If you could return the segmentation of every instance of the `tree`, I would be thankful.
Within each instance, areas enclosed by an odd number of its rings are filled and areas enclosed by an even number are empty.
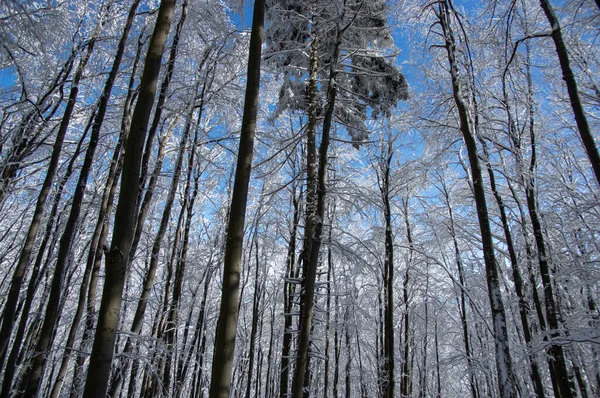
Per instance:
[[[107,391],[119,317],[128,256],[134,231],[135,211],[139,188],[138,182],[141,164],[142,147],[146,134],[148,122],[154,101],[162,56],[168,35],[175,6],[175,0],[162,0],[153,34],[149,45],[140,86],[140,96],[137,102],[132,116],[131,129],[125,148],[123,173],[110,250],[106,254],[105,281],[89,367],[94,372],[88,372],[83,397],[104,397]]]
[[[255,0],[254,7],[248,61],[247,80],[238,156],[234,185],[229,213],[223,273],[223,282],[220,307],[215,339],[209,398],[215,398],[219,397],[228,398],[231,386],[232,366],[238,317],[238,308],[240,273],[246,206],[253,151],[254,138],[258,109],[258,99],[260,80],[261,53],[265,8],[265,0]]]
[[[540,4],[551,26],[551,34],[556,50],[564,80],[566,85],[571,105],[579,133],[586,152],[591,163],[594,174],[599,185],[600,185],[600,155],[597,148],[594,137],[591,131],[579,92],[576,80],[570,64],[568,50],[563,38],[561,26],[559,21],[549,0],[540,0]],[[563,385],[560,394],[567,396],[563,391],[566,385]]]
[[[460,128],[468,153],[472,182],[483,248],[486,272],[487,286],[494,329],[494,338],[496,353],[496,368],[498,375],[498,386],[501,398],[508,398],[516,396],[516,389],[511,359],[507,327],[507,320],[504,307],[494,246],[490,226],[482,174],[479,161],[476,137],[471,120],[470,112],[464,100],[457,56],[455,36],[451,22],[454,14],[452,2],[447,1],[439,4],[436,11],[444,42],[443,46],[446,50],[452,83],[453,98],[459,115]]]

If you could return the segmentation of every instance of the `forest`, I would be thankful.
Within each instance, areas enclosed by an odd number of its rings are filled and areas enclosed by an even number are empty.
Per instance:
[[[95,0],[2,0],[0,8],[0,397],[347,398],[531,398],[600,397],[600,158],[597,142],[600,125],[600,0]]]

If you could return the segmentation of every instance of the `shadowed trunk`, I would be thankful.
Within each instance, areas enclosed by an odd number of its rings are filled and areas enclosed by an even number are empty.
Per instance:
[[[88,373],[83,398],[102,397],[106,395],[110,373],[119,318],[128,257],[135,226],[135,212],[139,189],[139,178],[143,143],[145,139],[148,122],[154,101],[163,53],[175,7],[175,0],[163,0],[160,6],[153,35],[148,48],[143,75],[140,85],[140,95],[133,114],[130,133],[125,148],[121,188],[115,218],[113,237],[110,250],[106,254],[106,271],[105,282],[89,367],[94,370]]]
[[[238,159],[229,215],[223,273],[223,283],[218,321],[216,331],[211,382],[209,398],[228,398],[231,386],[232,367],[238,317],[239,312],[238,305],[239,300],[240,270],[248,189],[252,162],[254,138],[258,108],[258,99],[260,80],[261,50],[264,24],[265,0],[255,0],[247,70],[247,82],[243,115],[240,138]]]
[[[468,154],[474,194],[482,242],[488,292],[493,323],[495,349],[496,353],[496,367],[498,378],[498,386],[501,398],[514,398],[516,394],[515,380],[512,368],[507,327],[507,321],[503,302],[499,276],[494,250],[492,235],[490,226],[482,174],[479,161],[475,135],[473,131],[467,106],[464,102],[458,63],[456,56],[457,49],[450,19],[453,12],[451,1],[446,1],[438,5],[437,14],[445,42],[452,83],[454,101],[458,111],[460,123],[459,127],[463,137]]]

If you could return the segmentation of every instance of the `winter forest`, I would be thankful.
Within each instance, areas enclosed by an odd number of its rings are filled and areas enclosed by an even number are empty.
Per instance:
[[[1,0],[0,13],[0,397],[336,398],[341,397],[591,398],[600,396],[600,159],[596,141],[600,124],[600,0],[389,0]]]

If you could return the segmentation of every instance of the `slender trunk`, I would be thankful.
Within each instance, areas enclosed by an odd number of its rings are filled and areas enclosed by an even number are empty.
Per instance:
[[[86,46],[86,52],[80,62],[74,75],[68,101],[57,134],[48,168],[40,190],[29,229],[24,241],[23,247],[20,254],[19,259],[12,276],[10,287],[2,314],[2,326],[0,330],[0,368],[3,367],[7,352],[7,348],[15,321],[17,304],[21,287],[29,262],[44,211],[45,204],[53,182],[58,167],[64,139],[76,104],[80,81],[85,67],[91,56],[96,41],[94,36]]]
[[[383,368],[382,392],[384,398],[394,398],[395,381],[394,376],[394,334],[395,330],[393,317],[394,303],[393,295],[394,247],[392,225],[392,216],[390,202],[390,181],[391,163],[393,156],[392,142],[389,138],[385,154],[385,160],[382,156],[380,163],[381,164],[379,172],[382,174],[380,184],[380,192],[383,204],[385,227],[385,248],[384,271],[383,283],[384,289],[384,313]]]
[[[546,317],[550,331],[550,341],[551,345],[548,349],[548,360],[553,387],[556,397],[563,398],[568,398],[576,396],[568,373],[564,351],[562,346],[552,341],[560,336],[559,328],[560,328],[557,304],[556,304],[551,272],[548,259],[548,252],[544,238],[541,223],[537,209],[537,200],[535,197],[533,177],[530,177],[529,183],[530,185],[526,190],[526,194],[529,213],[537,248],[538,260],[544,294],[544,300],[546,311]]]
[[[163,239],[169,223],[172,208],[179,183],[182,167],[185,149],[187,144],[190,127],[186,126],[181,140],[171,183],[164,207],[158,231],[155,237],[150,256],[150,263],[144,279],[142,292],[136,310],[130,331],[130,335],[134,336],[140,332],[147,304],[153,285],[159,261],[159,257]],[[111,388],[109,392],[109,396],[114,396],[116,390],[122,381],[122,377],[129,364],[128,358],[133,346],[132,338],[128,336],[121,361],[116,368],[111,379]]]
[[[53,215],[47,223],[46,230],[38,251],[28,286],[24,303],[21,310],[21,317],[15,338],[13,346],[7,360],[3,379],[1,397],[6,398],[10,396],[13,381],[14,373],[18,365],[18,360],[21,350],[21,344],[24,336],[35,294],[39,285],[41,277],[45,270],[42,266],[42,261],[54,229],[54,224],[59,225],[58,209],[66,183],[71,175],[85,138],[89,129],[86,129],[82,135],[76,150],[69,163],[66,170],[59,183],[57,192],[55,196],[50,214]]]
[[[552,278],[548,260],[548,254],[537,209],[535,170],[537,166],[534,107],[533,102],[533,86],[531,72],[527,66],[529,113],[529,131],[531,144],[531,154],[528,175],[524,182],[528,211],[537,248],[538,261],[544,294],[544,300],[546,307],[546,319],[551,332],[551,340],[559,335],[558,328],[559,328],[558,311],[551,280]],[[557,398],[568,398],[576,396],[569,378],[563,347],[559,345],[551,345],[548,350],[549,357],[548,362],[554,392]],[[553,37],[559,53],[559,45],[555,36],[558,32],[559,40],[562,44],[560,28],[549,3],[543,0],[542,5],[546,4],[545,12],[553,27]],[[540,298],[537,293],[535,282],[532,286],[536,309],[542,330],[547,329]],[[530,276],[534,283],[535,276],[531,271]],[[566,65],[568,69],[568,57],[565,53]],[[594,169],[597,178],[600,178],[600,174]],[[529,47],[527,47],[527,56],[529,60]],[[576,84],[571,72],[572,83]],[[552,22],[551,17],[553,17],[556,25]],[[568,77],[564,76],[566,82]],[[564,43],[562,45],[565,52]],[[575,85],[575,94],[577,94]]]
[[[109,176],[107,183],[110,187],[108,194],[103,196],[98,218],[86,264],[86,269],[91,266],[91,272],[87,290],[87,299],[84,329],[75,366],[73,368],[73,380],[71,384],[70,398],[74,398],[80,396],[80,388],[83,381],[81,377],[84,368],[85,356],[80,353],[87,352],[91,342],[91,338],[94,327],[96,315],[96,293],[104,246],[107,238],[109,218],[112,211],[116,190],[123,164],[123,149],[129,133],[131,112],[131,106],[135,96],[134,84],[142,46],[143,31],[138,40],[138,44],[124,105],[118,144],[113,155]]]
[[[351,398],[352,396],[351,390],[352,382],[351,370],[352,368],[352,355],[350,334],[349,327],[349,308],[346,309],[344,326],[345,328],[345,334],[346,356],[345,379],[345,398]]]
[[[299,202],[301,198],[301,193],[296,197],[296,184],[292,184],[292,195],[293,217],[286,260],[286,279],[284,279],[284,290],[283,294],[284,306],[284,332],[282,346],[280,370],[280,381],[279,386],[280,398],[287,398],[289,388],[290,358],[292,339],[292,332],[291,330],[293,322],[292,316],[293,304],[293,298],[296,284],[292,282],[295,275],[296,251],[296,241],[298,226],[300,218],[299,206]]]
[[[339,336],[339,310],[340,312],[339,303],[339,297],[337,294],[337,289],[335,289],[336,294],[335,297],[335,307],[334,322],[335,326],[334,333],[334,375],[332,391],[333,391],[333,397],[338,397],[338,391],[340,368],[339,370],[340,364],[341,340],[341,336]]]
[[[154,32],[149,46],[140,88],[140,95],[133,114],[130,133],[126,145],[120,194],[117,207],[110,251],[106,255],[106,277],[90,361],[89,369],[95,370],[88,373],[83,396],[87,398],[105,396],[108,386],[118,323],[128,256],[134,231],[134,218],[139,188],[139,178],[142,150],[148,123],[154,100],[161,61],[175,6],[175,0],[162,0],[157,18]]]
[[[435,346],[436,362],[436,371],[437,391],[436,398],[442,398],[441,378],[440,365],[439,346],[438,331],[438,327],[437,316],[435,316],[434,319]]]
[[[530,328],[529,315],[530,308],[528,303],[523,280],[518,262],[515,248],[506,213],[506,207],[495,184],[495,176],[490,163],[485,142],[480,138],[486,159],[486,165],[490,181],[491,188],[499,209],[504,233],[511,263],[514,283],[519,305],[519,312],[525,341],[529,349],[532,350],[532,336]],[[512,141],[516,149],[517,162],[522,170],[523,164],[520,145],[520,139],[516,136],[517,130],[512,115],[506,87],[506,75],[504,75],[502,83],[504,103],[507,115],[508,130]],[[538,365],[535,359],[535,355],[531,354],[528,356],[531,372],[531,378],[534,389],[538,398],[545,398],[543,383]],[[530,97],[530,101],[534,100]]]
[[[469,373],[469,382],[472,398],[477,398],[478,395],[475,384],[475,378],[473,368],[473,360],[467,316],[466,296],[465,292],[467,287],[461,253],[457,238],[454,216],[450,196],[445,181],[441,180],[442,190],[448,211],[450,224],[449,230],[453,243],[455,255],[455,259],[459,280],[460,295],[459,302],[460,314],[465,351],[465,355],[467,360],[467,369]]]
[[[570,65],[570,61],[567,48],[563,38],[560,23],[549,0],[540,0],[541,6],[550,24],[552,31],[552,35],[563,76],[563,80],[565,81],[571,105],[579,133],[590,162],[598,184],[600,185],[600,157],[593,134],[588,123],[583,104],[579,94],[577,83],[573,72]],[[563,380],[556,386],[561,390],[556,394],[567,397],[574,395],[569,385]],[[563,378],[562,374],[559,378]]]
[[[199,169],[193,177],[195,163],[195,150],[198,144],[198,126],[196,126],[194,138],[188,160],[188,169],[187,182],[184,197],[184,203],[181,207],[186,209],[186,222],[184,228],[184,234],[181,252],[178,262],[176,281],[181,281],[176,283],[176,291],[174,292],[172,304],[174,313],[172,315],[172,322],[176,322],[177,318],[177,312],[181,294],[181,287],[185,272],[185,266],[189,245],[189,239],[192,222],[194,205],[199,189],[199,179],[202,173]],[[183,362],[183,353],[174,371],[176,376],[174,388],[176,398],[180,395],[185,378],[185,372],[182,372]],[[198,124],[202,117],[204,90],[203,91],[199,111]],[[189,328],[186,327],[184,332],[183,347],[185,347]],[[188,326],[191,321],[192,310],[190,310],[187,323]],[[195,180],[190,198],[191,180]],[[194,302],[196,296],[194,292]],[[169,368],[168,362],[166,367]]]
[[[135,232],[129,255],[129,262],[133,260],[141,237],[149,205],[151,201],[156,183],[156,178],[154,173],[147,187],[146,180],[150,156],[152,152],[152,145],[160,123],[165,101],[167,97],[168,90],[174,71],[175,62],[178,52],[178,47],[183,26],[187,13],[188,0],[185,0],[182,6],[182,14],[176,26],[174,36],[166,66],[166,71],[161,84],[153,119],[147,134],[145,149],[143,153],[140,176],[140,187],[145,187],[146,191],[141,209],[139,207],[142,202],[141,196],[144,190],[140,189],[138,194],[137,205],[139,210],[136,222]],[[204,57],[202,64],[206,59]],[[157,163],[160,163],[157,159]]]
[[[327,281],[326,287],[327,291],[326,304],[326,320],[325,343],[324,353],[325,357],[324,364],[324,378],[323,382],[324,394],[324,398],[328,398],[329,376],[329,354],[330,338],[329,338],[331,326],[331,282],[333,262],[331,247],[332,237],[332,227],[329,228],[328,244],[327,249],[328,249],[327,256]],[[331,226],[335,210],[333,210],[329,218]]]
[[[409,246],[409,250],[403,284],[403,302],[404,306],[403,323],[403,344],[401,352],[403,353],[402,371],[400,387],[401,393],[401,397],[411,397],[412,391],[411,364],[409,359],[410,355],[410,316],[409,295],[408,291],[410,280],[410,271],[414,254],[414,249],[412,237],[412,233],[408,211],[409,199],[407,193],[407,197],[403,199],[403,208],[407,241]]]
[[[419,398],[426,398],[427,394],[427,366],[428,344],[429,315],[429,299],[428,301],[429,293],[429,264],[427,264],[426,269],[425,293],[424,302],[424,329],[423,344],[422,361],[422,365],[420,381],[420,387]]]
[[[307,368],[311,329],[314,305],[314,299],[315,285],[325,210],[328,152],[330,141],[330,134],[337,90],[337,70],[344,29],[338,29],[329,74],[329,81],[327,91],[327,102],[323,124],[322,138],[319,150],[318,184],[317,191],[316,223],[311,245],[309,262],[304,266],[302,304],[295,373],[292,388],[292,398],[302,398],[306,387],[305,380]]]
[[[258,100],[260,77],[261,51],[264,22],[265,0],[255,0],[248,63],[246,93],[240,139],[237,167],[230,209],[225,252],[221,301],[215,339],[215,343],[209,398],[228,398],[231,386],[232,367],[238,317],[240,266],[242,254],[245,217],[253,151],[254,137],[258,108]]]
[[[267,357],[267,361],[266,384],[267,384],[266,389],[265,397],[270,398],[274,396],[274,388],[275,384],[272,377],[273,361],[274,334],[275,320],[275,308],[274,304],[271,309],[270,327],[269,338],[269,347]]]
[[[438,13],[439,21],[444,35],[452,83],[454,101],[458,110],[460,121],[460,129],[467,149],[471,172],[475,200],[481,235],[486,273],[487,285],[493,322],[494,338],[496,354],[496,368],[498,376],[498,386],[501,398],[512,398],[516,396],[515,380],[512,368],[507,327],[507,321],[503,303],[498,270],[494,250],[492,235],[490,227],[482,175],[478,157],[475,135],[472,129],[468,108],[464,101],[459,73],[458,62],[456,58],[456,45],[453,31],[450,25],[451,3],[447,1],[439,4]]]
[[[251,329],[249,338],[250,342],[248,358],[248,368],[246,376],[247,380],[245,392],[245,398],[250,398],[253,378],[255,348],[259,315],[260,298],[262,291],[261,282],[259,281],[260,271],[258,235],[258,226],[261,208],[259,204],[257,212],[257,217],[255,225],[253,238],[255,249],[255,267],[254,288],[252,314]]]
[[[59,311],[64,275],[67,269],[72,243],[75,238],[76,228],[83,203],[88,178],[91,171],[96,148],[99,140],[100,132],[108,106],[113,86],[116,79],[124,51],[127,38],[139,0],[137,0],[130,10],[125,28],[110,72],[98,103],[98,109],[92,125],[92,132],[79,178],[72,202],[71,209],[63,235],[60,241],[51,289],[39,339],[36,346],[36,353],[32,361],[32,366],[22,381],[26,387],[24,396],[34,396],[38,391],[43,374],[43,369],[46,362],[46,351],[51,347],[57,319],[60,313]],[[72,347],[75,337],[75,333],[71,333],[71,338],[67,345]],[[84,306],[80,306],[81,310],[75,319],[78,324]],[[66,374],[66,364],[62,372]]]
[[[120,172],[122,149],[122,145],[125,137],[121,134],[115,148],[108,175],[104,191],[96,225],[92,238],[80,289],[77,307],[68,335],[59,371],[51,392],[51,398],[57,398],[59,395],[68,370],[69,363],[73,355],[75,354],[73,349],[77,333],[81,320],[83,317],[88,290],[96,254],[100,249],[100,239],[103,227],[106,222],[107,216],[112,207],[112,198],[116,185],[116,181]]]
[[[195,377],[195,381],[190,397],[196,397],[200,396],[204,385],[204,376],[203,367],[206,350],[206,323],[205,319],[208,294],[212,273],[212,265],[209,265],[209,269],[204,284],[203,296],[200,308],[200,311],[196,325],[196,333],[198,333],[200,341],[200,345],[197,349],[194,373]]]

